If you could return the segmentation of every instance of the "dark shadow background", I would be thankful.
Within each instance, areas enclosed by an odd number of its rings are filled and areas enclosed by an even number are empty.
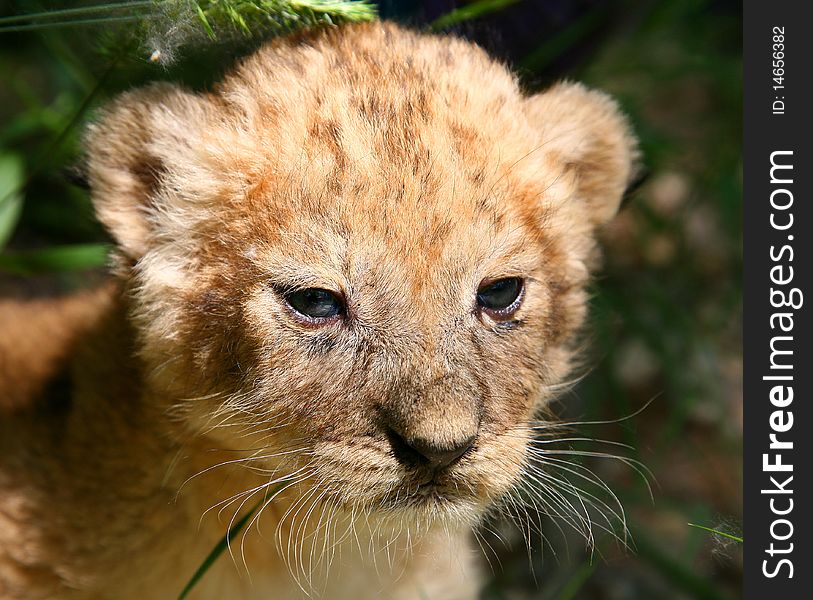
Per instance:
[[[588,365],[584,379],[556,404],[563,420],[604,421],[632,416],[619,422],[575,427],[577,435],[626,443],[632,450],[595,443],[574,444],[574,450],[611,452],[642,461],[652,472],[653,501],[641,476],[617,459],[586,456],[577,459],[607,483],[625,507],[630,550],[598,531],[593,552],[578,533],[542,518],[542,534],[533,532],[530,555],[520,530],[496,521],[484,532],[494,573],[484,597],[498,599],[727,599],[741,596],[742,554],[741,544],[689,526],[690,522],[741,535],[742,502],[741,213],[742,184],[741,141],[741,3],[706,0],[621,1],[577,0],[486,0],[493,11],[447,29],[473,39],[514,66],[528,89],[535,90],[561,78],[577,79],[615,95],[631,117],[640,138],[649,177],[603,234],[606,262],[593,288]],[[234,51],[216,47],[191,53],[168,70],[148,63],[137,51],[117,61],[97,50],[107,36],[124,34],[121,29],[87,27],[0,34],[0,293],[49,293],[77,288],[102,277],[106,237],[93,218],[86,191],[72,184],[70,167],[76,164],[79,132],[89,110],[122,89],[156,78],[179,78],[198,88],[218,78]],[[381,14],[421,27],[465,4],[448,0],[385,0],[380,5]],[[0,16],[80,3],[0,2]]]

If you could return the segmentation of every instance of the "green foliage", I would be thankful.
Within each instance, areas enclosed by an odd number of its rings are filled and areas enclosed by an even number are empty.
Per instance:
[[[19,192],[23,182],[23,164],[21,159],[13,154],[0,154],[0,252],[4,247],[16,228],[22,209],[22,196]]]
[[[0,255],[0,270],[21,275],[31,275],[41,273],[63,272],[77,270],[84,270],[105,266],[110,248],[107,244],[79,244],[63,247],[56,246],[42,249],[23,251],[9,251]]]
[[[371,21],[377,17],[376,6],[365,0],[136,0],[127,2],[103,4],[33,13],[0,18],[0,33],[18,32],[93,25],[115,26],[126,22],[127,28],[105,36],[104,51],[114,55],[138,45],[146,46],[151,61],[169,64],[174,60],[178,50],[188,45],[200,43],[202,37],[221,41],[237,35],[247,37],[261,37],[286,34],[297,30],[342,23]]]
[[[104,4],[21,14],[0,18],[0,33],[7,33],[80,26],[100,24],[109,24],[113,22],[128,21],[135,21],[150,16],[144,11],[155,7],[158,2],[154,0],[139,0],[135,1]]]
[[[372,21],[377,17],[376,8],[365,0],[156,0],[156,12],[143,22],[145,43],[152,62],[169,64],[174,61],[178,50],[190,45],[201,44],[204,37],[210,41],[227,42],[236,38],[256,38],[287,34],[298,30],[344,23]]]
[[[283,33],[298,28],[345,22],[369,21],[376,18],[376,10],[374,5],[362,0],[200,0],[194,3],[197,14],[210,36],[215,37],[217,28],[237,30],[249,36],[264,32]]]

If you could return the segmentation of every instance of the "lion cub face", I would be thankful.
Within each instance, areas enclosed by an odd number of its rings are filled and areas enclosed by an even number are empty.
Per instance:
[[[585,284],[594,228],[614,214],[630,173],[636,145],[614,104],[602,95],[568,83],[531,97],[522,96],[510,74],[476,47],[455,39],[424,36],[381,24],[343,28],[297,41],[279,41],[261,49],[209,94],[192,94],[166,84],[122,95],[91,129],[88,139],[89,172],[98,215],[119,243],[120,273],[129,283],[150,394],[193,434],[208,436],[228,449],[248,449],[260,464],[339,505],[392,512],[410,509],[426,516],[470,518],[515,487],[525,465],[530,421],[567,374],[572,339],[585,314]]]

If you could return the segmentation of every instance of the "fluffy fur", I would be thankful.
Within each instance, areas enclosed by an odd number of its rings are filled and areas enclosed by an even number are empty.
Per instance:
[[[0,385],[4,415],[0,421],[0,598],[169,598],[177,594],[231,521],[262,500],[257,517],[199,584],[194,598],[298,597],[305,591],[333,598],[475,598],[478,578],[469,544],[470,526],[517,489],[529,463],[533,420],[569,373],[575,335],[586,313],[585,285],[594,249],[594,229],[614,215],[633,168],[636,141],[614,103],[604,95],[569,82],[526,97],[509,71],[478,48],[456,38],[415,34],[388,24],[367,24],[274,41],[246,60],[209,93],[195,94],[165,83],[123,94],[104,111],[86,135],[88,170],[97,215],[118,243],[114,281],[102,290],[62,301],[0,303]],[[427,483],[427,472],[395,459],[389,428],[446,447],[475,434],[475,447]],[[310,287],[330,289],[346,298],[346,315],[326,326],[302,323],[285,303],[284,291]],[[482,281],[511,276],[525,279],[523,302],[514,318],[502,322],[475,310],[475,294]]]

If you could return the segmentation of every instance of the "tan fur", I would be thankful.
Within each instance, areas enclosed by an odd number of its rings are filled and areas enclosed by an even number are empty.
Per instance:
[[[454,38],[420,35],[386,24],[370,24],[275,41],[244,62],[209,94],[194,94],[164,83],[124,94],[107,108],[87,135],[88,168],[97,214],[118,242],[117,285],[61,302],[0,305],[0,391],[7,414],[0,422],[0,598],[172,598],[234,518],[277,489],[263,484],[282,478],[286,487],[268,503],[261,517],[201,581],[191,598],[298,597],[304,590],[331,598],[475,598],[477,579],[468,528],[516,488],[526,462],[528,424],[567,375],[586,303],[584,289],[594,248],[593,229],[614,214],[635,162],[635,142],[612,100],[577,84],[561,84],[530,98],[521,93],[513,76],[476,47]],[[445,447],[476,433],[475,449],[436,477],[432,494],[417,494],[425,474],[396,462],[381,420]],[[335,289],[347,299],[347,316],[331,325],[312,328],[294,318],[278,292],[294,286]],[[526,293],[515,320],[506,325],[474,311],[474,297],[481,280],[523,276]],[[46,382],[61,372],[71,394],[58,407],[48,400]]]

